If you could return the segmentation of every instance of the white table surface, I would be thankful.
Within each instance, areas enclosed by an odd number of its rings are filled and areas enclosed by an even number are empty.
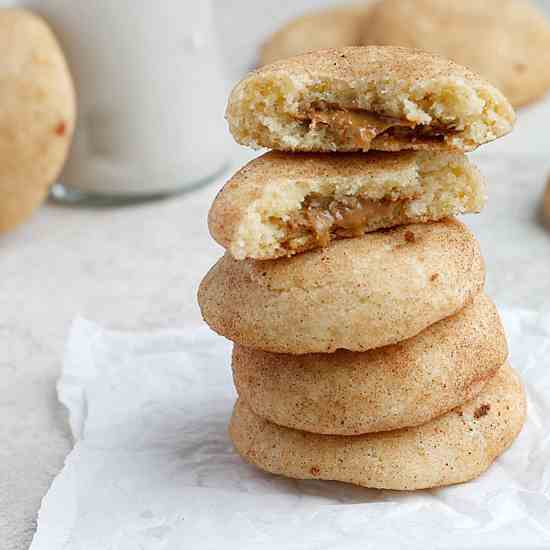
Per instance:
[[[224,178],[201,190],[165,201],[117,209],[84,209],[45,205],[26,226],[0,239],[0,312],[0,512],[0,548],[7,550],[26,550],[32,537],[39,503],[62,464],[71,445],[64,412],[56,402],[55,382],[61,368],[64,344],[72,319],[79,314],[112,328],[143,330],[183,326],[201,321],[195,298],[197,284],[221,252],[209,238],[206,223],[207,210]],[[547,130],[550,113],[550,101],[525,112],[515,134],[474,154],[491,182],[491,201],[483,214],[466,220],[480,238],[487,262],[489,294],[502,303],[533,308],[550,307],[550,235],[539,222],[538,210],[546,176],[550,171],[550,147]],[[233,169],[252,155],[235,149]],[[285,8],[290,14],[308,2],[295,2]],[[241,11],[251,7],[245,2],[238,2]]]

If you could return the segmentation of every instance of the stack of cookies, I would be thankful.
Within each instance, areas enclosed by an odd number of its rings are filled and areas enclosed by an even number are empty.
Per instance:
[[[394,47],[365,47],[315,52],[270,65],[248,76],[232,92],[227,113],[231,131],[239,144],[274,149],[250,163],[231,179],[215,200],[209,219],[212,236],[228,251],[202,282],[198,299],[206,322],[218,333],[234,341],[233,370],[238,397],[229,432],[241,457],[266,471],[300,479],[337,480],[375,488],[410,490],[458,483],[477,477],[510,445],[523,426],[526,400],[517,374],[507,364],[507,343],[496,308],[483,293],[485,271],[477,240],[453,215],[480,211],[486,199],[483,179],[464,153],[511,131],[515,112],[499,91],[463,67],[429,54]]]

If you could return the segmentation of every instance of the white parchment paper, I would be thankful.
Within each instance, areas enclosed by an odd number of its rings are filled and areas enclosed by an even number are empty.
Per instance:
[[[59,385],[59,397],[67,407],[76,444],[42,504],[38,530],[30,550],[107,550],[334,549],[515,549],[550,549],[550,314],[504,309],[502,313],[507,327],[514,366],[521,372],[529,394],[529,421],[513,447],[483,476],[474,482],[446,489],[409,493],[367,490],[342,484],[312,481],[300,482],[267,475],[242,462],[234,452],[227,435],[227,424],[235,398],[229,365],[230,345],[204,327],[153,334],[124,334],[110,332],[82,319],[75,322],[68,342],[63,375]]]

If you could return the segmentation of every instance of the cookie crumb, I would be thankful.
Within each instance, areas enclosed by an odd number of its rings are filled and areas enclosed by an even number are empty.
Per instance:
[[[435,273],[431,275],[430,280],[432,282],[436,281],[439,277],[439,273]]]
[[[414,243],[416,241],[415,234],[411,231],[406,231],[404,235],[405,240],[410,243]]]
[[[312,476],[317,477],[320,475],[320,471],[319,467],[315,466],[311,468],[310,472]]]
[[[487,415],[491,408],[489,404],[483,404],[475,411],[474,416],[475,419],[479,419]]]

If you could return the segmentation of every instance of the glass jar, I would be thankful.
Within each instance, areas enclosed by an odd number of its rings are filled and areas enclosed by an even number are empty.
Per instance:
[[[52,190],[54,198],[65,201],[106,202],[133,201],[175,193],[192,188],[208,180],[225,166],[229,150],[229,137],[223,117],[227,87],[222,75],[210,1],[152,0],[22,0],[17,4],[33,9],[48,21],[56,33],[66,54],[76,84],[79,114],[73,145],[60,182]]]

